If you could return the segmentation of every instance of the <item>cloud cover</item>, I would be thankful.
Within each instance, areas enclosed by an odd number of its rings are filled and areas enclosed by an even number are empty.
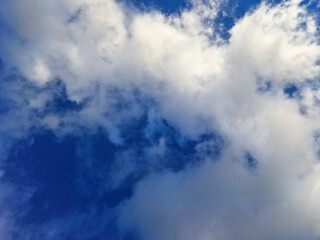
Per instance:
[[[31,1],[27,3],[19,0],[4,1],[1,13],[2,31],[6,32],[1,51],[4,67],[1,72],[3,93],[1,100],[7,108],[1,109],[1,154],[5,160],[12,142],[29,134],[36,128],[50,129],[58,136],[105,128],[112,143],[118,146],[125,145],[125,127],[133,121],[146,115],[147,121],[142,137],[149,140],[158,131],[162,130],[160,122],[164,120],[178,132],[182,141],[198,141],[196,158],[201,158],[200,164],[189,164],[179,171],[163,170],[168,163],[165,153],[170,148],[165,137],[143,149],[149,176],[142,178],[134,189],[133,196],[117,207],[121,232],[134,228],[142,239],[168,240],[193,239],[298,239],[316,239],[320,237],[319,107],[320,46],[319,41],[319,26],[314,15],[299,1],[295,0],[274,4],[264,2],[236,21],[230,32],[230,39],[223,39],[214,23],[224,3],[217,1],[194,1],[191,8],[183,10],[179,13],[166,15],[154,9],[142,11],[113,0],[75,1]],[[130,174],[140,171],[139,159],[133,149],[118,153],[112,175],[110,186],[117,186]],[[219,158],[210,150],[218,144],[214,139],[202,140],[205,134],[216,134],[222,137],[225,143]],[[52,109],[51,100],[64,94],[70,104],[61,111]],[[47,234],[45,239],[53,239],[57,236]],[[296,86],[296,91],[290,93],[290,86]]]

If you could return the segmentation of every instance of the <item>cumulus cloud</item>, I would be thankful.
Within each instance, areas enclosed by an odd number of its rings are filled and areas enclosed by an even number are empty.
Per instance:
[[[141,179],[131,198],[119,207],[121,231],[134,227],[143,239],[175,240],[186,239],[317,239],[320,235],[319,145],[318,135],[320,58],[319,29],[315,18],[299,0],[293,0],[275,4],[263,3],[236,21],[230,32],[230,39],[223,39],[214,24],[222,3],[218,1],[194,1],[191,8],[183,10],[178,14],[165,15],[155,10],[142,12],[112,0],[29,1],[4,1],[1,20],[9,31],[3,41],[2,57],[5,61],[5,69],[1,71],[2,87],[7,90],[1,99],[9,107],[1,112],[1,152],[5,156],[13,140],[29,134],[36,127],[51,129],[56,135],[73,134],[78,131],[94,131],[99,128],[105,129],[112,143],[121,147],[125,144],[125,128],[133,121],[146,115],[147,122],[143,131],[143,138],[149,140],[148,146],[138,145],[140,152],[135,149],[126,149],[117,155],[112,169],[111,186],[117,186],[129,175],[141,171],[138,161],[144,159],[143,167],[152,171],[158,168],[162,171]],[[177,131],[181,141],[197,141],[195,158],[201,158],[200,164],[188,166],[177,172],[163,171],[168,162],[169,144],[165,136],[150,144],[152,136],[162,129],[161,121],[165,121]],[[215,162],[217,139],[201,139],[206,134],[217,134],[223,139],[224,145],[220,158]],[[52,99],[63,96],[69,105],[62,112],[52,107]],[[290,84],[297,87],[299,97],[289,97],[284,90]]]

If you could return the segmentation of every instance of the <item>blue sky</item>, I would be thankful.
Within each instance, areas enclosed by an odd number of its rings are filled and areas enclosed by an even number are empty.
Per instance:
[[[320,170],[319,157],[320,77],[319,6],[317,1],[290,0],[286,1],[204,0],[184,1],[108,0],[4,1],[0,10],[0,240],[169,240],[257,240],[315,240],[320,238]]]

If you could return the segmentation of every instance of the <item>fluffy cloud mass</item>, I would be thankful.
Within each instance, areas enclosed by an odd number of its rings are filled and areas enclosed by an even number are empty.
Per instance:
[[[320,121],[320,53],[318,13],[310,12],[307,4],[294,0],[277,3],[263,2],[236,20],[232,28],[226,30],[230,36],[225,38],[221,30],[223,23],[216,23],[226,3],[212,0],[190,2],[190,6],[177,13],[165,14],[153,9],[139,10],[125,2],[109,0],[77,0],[37,1],[9,0],[2,3],[0,15],[3,36],[1,50],[1,80],[0,151],[4,166],[14,143],[44,129],[51,131],[60,139],[70,135],[82,137],[99,129],[105,130],[111,144],[122,150],[118,151],[108,173],[93,168],[93,158],[85,148],[77,153],[84,160],[81,172],[94,176],[103,182],[104,189],[116,189],[131,176],[136,176],[132,194],[112,210],[121,234],[134,230],[141,239],[166,240],[271,240],[317,240],[320,236]],[[22,213],[15,213],[12,207],[1,203],[17,186],[13,183],[3,183],[0,187],[0,207],[6,210],[0,216],[0,239],[11,240],[10,231],[20,231],[15,222]],[[127,149],[128,127],[141,118],[145,119],[141,132],[141,139],[135,140],[131,147]],[[58,230],[36,234],[25,233],[27,239],[57,239]],[[24,205],[33,193],[18,193]],[[173,129],[178,148],[173,146],[169,129]],[[194,143],[192,156],[187,152],[189,142]],[[178,161],[184,161],[183,167],[170,167]],[[78,239],[89,239],[91,235],[76,235]],[[49,230],[53,222],[40,225]],[[85,214],[80,213],[78,222],[82,222]],[[72,222],[68,216],[59,221]],[[63,103],[55,104],[55,99],[63,99]],[[7,169],[3,166],[3,176]]]

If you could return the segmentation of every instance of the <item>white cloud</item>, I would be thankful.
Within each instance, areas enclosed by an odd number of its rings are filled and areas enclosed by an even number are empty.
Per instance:
[[[137,227],[143,239],[205,239],[316,239],[319,235],[319,217],[320,209],[318,204],[319,200],[319,167],[315,168],[304,178],[291,178],[267,175],[263,169],[256,174],[251,175],[236,161],[224,157],[221,162],[215,163],[207,162],[197,169],[189,169],[177,174],[171,173],[150,176],[139,184],[135,191],[135,196],[125,205],[121,222],[124,226]]]
[[[3,117],[7,127],[0,127],[1,132],[9,132],[18,125],[20,134],[13,134],[19,137],[34,125],[44,126],[58,132],[62,131],[73,132],[78,125],[90,130],[101,126],[107,130],[112,141],[121,145],[121,127],[131,119],[141,117],[147,107],[149,119],[165,119],[186,138],[197,139],[204,133],[218,132],[228,143],[218,164],[209,163],[210,155],[203,155],[207,160],[198,168],[190,168],[182,172],[157,175],[143,179],[121,213],[124,228],[134,225],[146,239],[170,240],[191,239],[316,239],[320,234],[319,181],[319,165],[315,150],[313,135],[319,127],[318,119],[319,111],[317,103],[311,100],[319,94],[307,84],[307,80],[317,79],[320,75],[320,66],[316,64],[320,57],[320,47],[317,41],[316,22],[297,1],[288,1],[274,6],[263,4],[239,20],[231,30],[231,37],[228,43],[211,37],[217,33],[210,23],[215,17],[220,3],[213,1],[194,3],[194,7],[177,15],[166,16],[156,11],[142,13],[110,0],[78,1],[32,1],[29,5],[16,0],[11,3],[6,2],[6,8],[15,10],[13,16],[4,16],[13,21],[7,21],[26,42],[19,44],[15,41],[6,41],[9,64],[16,67],[36,91],[28,91],[19,88],[16,93],[11,93],[17,106]],[[52,93],[47,89],[49,83],[58,77],[66,86],[68,97],[80,103],[89,100],[82,110],[61,116],[50,115],[40,118],[32,114],[34,109],[42,110]],[[302,101],[287,98],[283,93],[283,87],[290,83],[303,84]],[[115,176],[117,182],[136,169],[128,159],[128,154],[123,154],[122,162],[129,162]],[[257,169],[253,173],[244,167],[244,152],[252,154],[258,161]],[[270,82],[271,90],[262,93],[257,90],[260,82]],[[160,142],[148,151],[152,154],[162,154],[164,145]],[[309,110],[304,116],[300,111],[301,104],[307,106]],[[115,107],[119,102],[128,104],[122,110]],[[144,99],[153,99],[155,104],[149,107]],[[142,96],[139,102],[134,92],[137,88]],[[16,123],[11,119],[24,119]],[[149,130],[155,127],[150,123]],[[62,121],[65,128],[60,127]]]

